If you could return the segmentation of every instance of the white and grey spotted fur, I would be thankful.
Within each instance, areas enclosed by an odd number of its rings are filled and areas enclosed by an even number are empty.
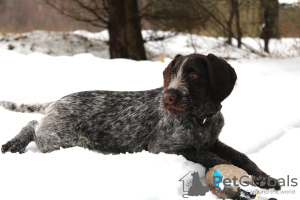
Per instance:
[[[62,147],[64,148],[78,146],[84,147],[89,149],[115,153],[140,151],[146,149],[152,152],[175,152],[188,145],[200,148],[204,145],[208,145],[211,138],[215,138],[220,131],[223,125],[223,118],[221,114],[216,115],[214,120],[208,123],[204,126],[198,121],[197,117],[189,116],[176,116],[171,114],[162,108],[161,104],[163,93],[163,88],[146,91],[130,92],[92,91],[75,93],[62,98],[56,102],[44,104],[29,104],[30,109],[24,104],[17,104],[10,102],[1,102],[0,104],[6,109],[22,112],[32,112],[46,114],[39,122],[34,121],[34,125],[26,126],[29,131],[32,135],[30,139],[35,141],[39,149],[44,153],[53,151]],[[153,134],[160,137],[155,144],[150,144],[148,148],[141,147],[144,139]],[[213,123],[215,131],[212,136],[211,133]],[[23,140],[18,134],[18,140]],[[28,141],[29,137],[23,139]]]
[[[26,147],[31,141],[35,141],[40,151],[45,153],[64,148],[78,146],[98,151],[112,153],[137,152],[145,150],[155,153],[163,152],[179,154],[194,162],[199,163],[209,168],[219,164],[231,163],[246,170],[249,174],[266,179],[270,178],[262,171],[245,155],[219,141],[218,137],[224,124],[224,120],[221,112],[216,112],[216,103],[206,98],[193,103],[190,96],[197,94],[197,88],[191,91],[186,81],[187,75],[183,76],[183,69],[189,69],[192,65],[217,74],[210,74],[209,78],[220,75],[221,69],[224,84],[214,85],[213,97],[220,100],[217,105],[230,94],[237,78],[233,68],[224,61],[211,54],[207,56],[196,54],[186,56],[176,56],[165,71],[177,61],[176,68],[180,66],[172,80],[165,82],[164,87],[146,91],[130,92],[96,91],[90,91],[75,93],[64,97],[54,102],[39,104],[18,104],[10,102],[0,102],[0,105],[9,110],[21,112],[41,113],[45,115],[39,122],[31,120],[12,140],[1,146],[2,153],[15,152],[24,153]],[[187,111],[182,113],[171,112],[163,107],[163,98],[168,89],[178,91],[177,103]],[[278,182],[274,180],[276,184],[272,186],[268,185],[259,185],[259,187],[280,189]],[[203,119],[208,115],[213,116],[203,124]],[[232,81],[227,83],[225,76]],[[230,87],[223,87],[226,83]],[[216,68],[219,72],[213,72]],[[167,77],[170,75],[163,73]]]
[[[28,103],[26,104],[22,103],[18,104],[18,103],[4,101],[0,101],[0,106],[1,106],[9,110],[18,112],[27,113],[35,113],[46,114],[47,112],[47,110],[51,104],[52,103],[41,103],[43,104],[35,103]]]
[[[180,90],[183,94],[188,95],[188,90],[186,82],[183,76],[183,71],[184,65],[188,59],[187,57],[185,60],[184,59],[182,63],[179,68],[179,69],[175,75],[174,74],[174,78],[170,81],[168,88],[167,86],[167,89],[173,89]]]
[[[203,116],[210,113],[214,105],[204,104],[198,108],[193,110],[195,115],[174,115],[162,108],[163,88],[159,88],[147,91],[131,92],[93,91],[81,92],[69,95],[51,103],[37,104],[18,104],[11,102],[0,102],[0,105],[7,109],[19,112],[40,113],[46,115],[38,122],[32,123],[27,127],[33,135],[30,138],[35,141],[39,149],[44,153],[56,150],[61,147],[65,148],[79,146],[89,149],[115,153],[140,151],[146,149],[152,152],[174,152],[188,146],[199,149],[204,145],[209,145],[209,141],[213,142],[217,137],[223,125],[223,118],[220,113],[210,122],[203,125],[203,118],[199,118],[199,113]],[[189,96],[188,88],[183,76],[183,69],[189,57],[183,60],[177,73],[167,89],[175,89],[181,92],[180,102],[183,108],[188,108],[187,104]],[[150,143],[145,146],[146,137],[152,138],[158,136],[154,143]],[[17,140],[23,140],[19,135]],[[23,144],[31,142],[28,141]]]
[[[175,90],[180,91],[180,95],[181,97],[179,99],[178,104],[180,104],[182,108],[187,109],[190,103],[191,103],[191,99],[189,93],[188,86],[185,79],[183,75],[184,64],[187,62],[188,58],[188,57],[184,59],[180,65],[180,66],[177,72],[171,80],[166,90],[170,89],[174,89]]]

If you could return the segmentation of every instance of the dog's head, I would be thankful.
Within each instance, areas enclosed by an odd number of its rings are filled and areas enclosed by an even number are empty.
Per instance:
[[[163,73],[164,79],[164,85],[163,108],[173,113],[189,113],[204,105],[212,105],[217,108],[224,99],[229,96],[233,89],[237,77],[234,69],[225,61],[212,54],[207,55],[207,56],[199,54],[191,54],[186,56],[178,55],[173,59]],[[206,112],[212,112],[211,110]]]

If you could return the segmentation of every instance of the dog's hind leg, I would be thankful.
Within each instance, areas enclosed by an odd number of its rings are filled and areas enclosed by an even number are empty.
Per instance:
[[[18,134],[11,140],[6,143],[7,144],[2,145],[1,152],[2,150],[2,153],[10,152],[15,153],[19,152],[20,153],[24,153],[25,151],[26,146],[32,141],[34,140],[35,130],[38,125],[38,123],[36,120],[32,120],[34,121],[31,121],[24,127],[22,129],[19,134]]]
[[[14,138],[3,145],[1,149],[2,153],[10,152],[15,153],[19,152],[20,153],[24,153],[27,145],[32,141],[34,141],[41,152],[44,153],[52,152],[52,151],[60,149],[60,139],[56,133],[55,130],[52,130],[50,125],[50,131],[48,127],[43,126],[43,120],[39,123],[35,120],[30,122],[24,127],[23,127],[19,134],[14,137]]]
[[[49,127],[46,127],[41,124],[37,129],[34,136],[34,140],[37,145],[39,150],[43,153],[48,153],[57,150],[59,150],[61,146],[61,138],[57,135],[56,130],[52,130],[51,128],[51,124]]]

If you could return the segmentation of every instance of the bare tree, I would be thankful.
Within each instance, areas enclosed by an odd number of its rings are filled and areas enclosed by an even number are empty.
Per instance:
[[[242,40],[242,30],[240,24],[240,20],[239,1],[237,0],[227,0],[223,1],[218,1],[218,3],[215,7],[214,10],[208,9],[204,7],[203,9],[207,12],[214,16],[211,21],[215,22],[216,26],[213,26],[213,28],[220,31],[219,35],[220,34],[223,34],[227,39],[227,43],[231,45],[232,45],[232,38],[236,38],[238,42],[238,47],[241,48],[242,43],[241,38]],[[235,23],[235,30],[233,27],[234,21]]]
[[[239,1],[237,0],[231,0],[232,9],[235,16],[236,26],[237,34],[238,48],[241,48],[242,44],[242,30],[240,24],[240,16],[239,5]]]
[[[169,0],[161,0],[159,1],[151,0],[147,2],[151,2],[155,5],[149,6],[142,13],[143,20],[147,22],[150,28],[156,30],[156,29],[163,30],[179,32],[195,32],[204,29],[209,20],[210,16],[206,13],[201,11],[198,4],[195,0],[175,1]],[[208,0],[199,0],[203,4],[204,4],[208,7],[212,7],[215,3]]]
[[[250,50],[252,52],[261,56],[263,56],[264,55],[260,52],[256,50],[250,46],[242,42],[241,39],[240,40],[239,39],[232,31],[228,29],[226,23],[224,23],[224,17],[223,19],[218,16],[215,11],[210,10],[210,9],[201,3],[201,0],[193,0],[198,4],[198,8],[203,12],[207,13],[210,17],[210,22],[213,23],[214,23],[215,28],[219,28],[219,29],[224,31],[224,33],[227,33],[232,35],[232,37],[236,39],[240,41],[241,46],[242,45],[246,48]],[[243,36],[241,35],[240,35],[240,38]],[[220,13],[219,11],[216,12]]]
[[[62,14],[75,20],[87,23],[100,28],[107,28],[110,36],[109,40],[110,54],[111,58],[128,58],[136,60],[145,60],[146,56],[142,38],[138,4],[136,0],[65,0],[42,0],[48,5],[54,8]]]
[[[227,27],[229,31],[227,38],[227,43],[231,45],[232,45],[233,30],[232,27],[234,15],[235,14],[234,9],[232,5],[232,1],[233,1],[235,0],[230,0],[231,4],[231,6],[230,15],[228,20],[225,19],[227,26]]]
[[[279,38],[278,24],[279,14],[279,5],[278,0],[260,0],[263,13],[262,22],[261,37],[264,41],[264,51],[268,53],[269,53],[269,40],[272,38]]]

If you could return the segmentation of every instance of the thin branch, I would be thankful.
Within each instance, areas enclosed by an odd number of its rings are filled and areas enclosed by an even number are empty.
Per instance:
[[[145,6],[139,10],[139,15],[142,16],[143,14],[142,13],[150,7],[154,5],[158,2],[159,2],[159,0],[155,0]]]
[[[176,32],[172,34],[171,34],[158,37],[154,36],[155,35],[150,35],[150,36],[144,39],[144,43],[151,41],[160,41],[171,38],[179,34]]]
[[[57,11],[61,14],[70,18],[74,20],[83,22],[88,23],[96,27],[103,28],[107,28],[107,25],[103,25],[96,23],[94,23],[100,21],[97,19],[89,19],[77,17],[68,13],[69,12],[65,12],[64,9],[60,8],[54,4],[49,1],[50,0],[44,0],[45,4],[51,7]]]
[[[216,23],[224,29],[222,30],[224,30],[230,34],[232,34],[233,38],[235,38],[237,41],[238,39],[234,34],[234,33],[227,29],[220,20],[218,20],[214,14],[209,11],[209,10],[196,0],[195,2],[199,5],[198,6],[210,16],[214,19],[215,22],[218,22]],[[248,49],[253,53],[254,53],[261,56],[265,56],[264,54],[256,50],[250,46],[242,42],[241,44]]]
[[[95,10],[96,9],[93,9],[87,6],[79,0],[74,0],[76,3],[84,9],[88,11],[94,15],[98,19],[102,22],[106,24],[108,23],[108,21],[102,18]]]
[[[104,9],[106,11],[106,15],[108,12],[108,8],[107,1],[106,0],[102,0],[102,4]]]

